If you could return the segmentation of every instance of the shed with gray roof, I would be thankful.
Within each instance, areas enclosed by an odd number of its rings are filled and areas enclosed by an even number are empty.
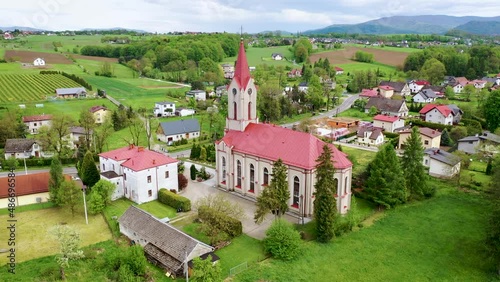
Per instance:
[[[429,167],[429,175],[436,177],[446,178],[450,178],[460,172],[461,160],[459,157],[438,148],[429,148],[424,151],[424,155],[423,162],[424,166]]]
[[[158,140],[169,144],[169,145],[173,142],[178,141],[184,139],[191,139],[200,137],[200,125],[197,119],[191,119],[183,120],[168,122],[163,122],[159,124],[157,131],[157,136]]]
[[[59,88],[55,90],[56,94],[58,98],[82,98],[86,97],[87,93],[85,89],[86,88],[80,87],[76,88]]]

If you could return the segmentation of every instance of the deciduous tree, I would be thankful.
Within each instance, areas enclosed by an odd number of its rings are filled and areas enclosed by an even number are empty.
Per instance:
[[[113,125],[110,119],[106,119],[106,121],[94,130],[94,140],[97,152],[99,153],[103,152],[104,146],[106,146],[109,138],[114,131]]]
[[[59,190],[58,197],[60,205],[67,208],[71,211],[73,217],[76,209],[77,205],[82,203],[82,191],[75,181],[70,180],[68,181],[63,181]]]
[[[85,110],[85,109],[80,112],[79,123],[82,128],[83,126],[84,132],[84,139],[85,143],[84,144],[86,149],[90,151],[90,148],[93,131],[96,126],[94,117],[92,113],[88,110]]]
[[[266,237],[264,240],[264,248],[266,252],[270,254],[275,258],[283,260],[293,260],[299,255],[300,251],[301,240],[299,232],[287,221],[284,219],[278,218],[273,221],[270,227],[266,231]]]
[[[51,164],[50,170],[49,189],[49,193],[50,201],[57,205],[61,204],[60,203],[58,196],[59,196],[59,192],[64,181],[63,169],[60,161],[58,157],[57,156],[52,159]]]
[[[57,225],[51,230],[51,234],[56,238],[59,243],[60,247],[60,252],[56,258],[58,265],[59,263],[61,278],[62,280],[66,280],[65,272],[65,268],[69,267],[69,261],[76,260],[84,258],[83,250],[79,250],[80,240],[80,234],[73,228],[67,225]]]
[[[223,281],[222,276],[222,271],[219,263],[213,264],[211,254],[206,259],[202,259],[199,257],[193,258],[193,272],[192,281],[199,282],[214,282]]]
[[[269,186],[265,188],[257,198],[257,208],[254,215],[255,222],[260,224],[264,220],[266,215],[270,212],[279,217],[281,217],[288,209],[288,202],[290,195],[288,188],[287,175],[287,167],[283,163],[281,159],[278,159],[273,165],[272,178]]]
[[[488,128],[491,132],[494,132],[499,126],[500,128],[500,111],[497,109],[500,109],[500,90],[495,90],[497,91],[492,91],[487,99],[483,105],[483,114],[486,121],[486,124]]]
[[[334,177],[335,169],[331,159],[332,153],[328,145],[323,145],[323,152],[316,161],[317,162],[316,169],[316,180],[314,196],[314,214],[316,225],[317,240],[320,242],[329,242],[334,236],[334,223],[337,210],[336,205],[336,200],[334,196],[337,192],[337,188],[335,184]]]
[[[420,76],[425,79],[429,81],[431,85],[435,85],[439,83],[443,80],[444,76],[446,73],[446,69],[443,63],[442,63],[438,60],[434,58],[433,58],[426,60],[421,69],[420,70]]]

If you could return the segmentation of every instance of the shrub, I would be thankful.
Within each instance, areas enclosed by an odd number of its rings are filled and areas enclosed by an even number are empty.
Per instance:
[[[190,176],[191,180],[195,180],[198,173],[198,172],[194,164],[192,164],[190,168]]]
[[[242,234],[242,223],[238,220],[225,215],[213,209],[206,206],[200,206],[198,209],[198,215],[201,220],[207,223],[213,227],[218,229],[223,232],[225,232],[228,236],[233,237],[238,236]]]
[[[200,179],[206,180],[210,178],[210,174],[206,172],[206,171],[205,167],[203,167],[198,171],[197,176],[198,177],[202,178]]]
[[[188,183],[188,179],[181,173],[179,173],[178,176],[178,187],[179,185],[178,189],[181,190],[185,189],[187,187]]]
[[[266,232],[266,237],[264,240],[264,247],[265,251],[273,256],[278,259],[285,260],[291,260],[297,257],[300,252],[301,237],[300,233],[293,228],[292,224],[283,219],[279,218],[274,221],[270,227]]]
[[[191,209],[191,204],[190,200],[184,197],[171,192],[164,188],[163,188],[159,190],[158,199],[160,202],[165,204],[177,210],[184,211],[182,212],[190,211]]]
[[[451,125],[445,125],[436,123],[426,122],[419,119],[414,119],[410,120],[411,124],[415,126],[426,127],[437,130],[442,131],[446,128],[448,130],[450,130],[454,127]]]

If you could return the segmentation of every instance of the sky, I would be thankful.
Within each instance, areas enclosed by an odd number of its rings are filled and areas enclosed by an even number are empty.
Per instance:
[[[272,30],[283,30],[291,32],[303,31],[325,27],[334,24],[352,24],[385,17],[400,15],[426,15],[443,14],[457,16],[499,16],[500,0],[482,0],[480,5],[470,0],[441,0],[437,1],[407,0],[310,0],[306,1],[294,0],[146,0],[22,0],[7,1],[3,0],[1,5],[0,14],[0,27],[23,26],[49,30],[78,30],[86,28],[111,28],[118,27],[164,33],[174,31],[228,32],[237,33],[242,25],[244,32],[253,33]]]

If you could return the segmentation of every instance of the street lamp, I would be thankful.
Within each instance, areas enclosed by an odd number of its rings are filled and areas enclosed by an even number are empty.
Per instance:
[[[85,197],[86,187],[84,184],[82,188],[83,196],[84,207],[85,213],[85,217],[86,223],[88,226],[88,219],[87,212],[86,201]]]

